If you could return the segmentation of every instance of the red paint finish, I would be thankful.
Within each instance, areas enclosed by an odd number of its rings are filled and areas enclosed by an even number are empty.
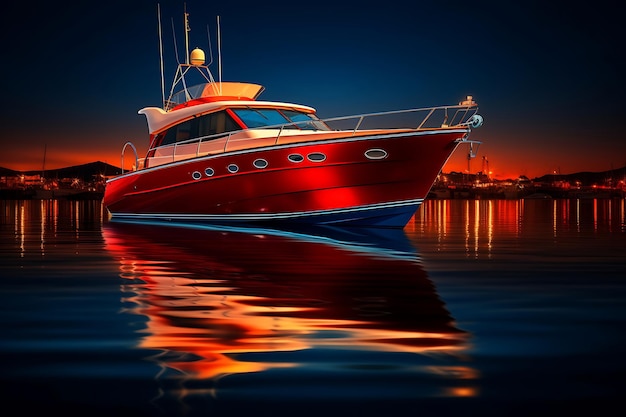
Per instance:
[[[108,183],[104,203],[111,213],[162,213],[209,214],[213,215],[285,213],[330,210],[424,198],[442,167],[465,132],[459,129],[452,131],[421,133],[390,138],[378,138],[347,141],[300,143],[291,147],[258,149],[241,153],[227,153],[186,161],[116,178]],[[382,149],[388,154],[384,159],[373,160],[366,158],[365,152],[371,149]],[[326,156],[325,160],[317,162],[306,158],[312,153],[320,153]],[[256,168],[252,163],[260,157],[268,162],[267,168]],[[289,160],[288,156],[295,153],[302,155],[305,160],[295,163]],[[227,171],[230,164],[237,164],[238,170],[235,174]],[[206,176],[205,169],[213,169],[214,176]],[[194,171],[199,178],[193,179]]]

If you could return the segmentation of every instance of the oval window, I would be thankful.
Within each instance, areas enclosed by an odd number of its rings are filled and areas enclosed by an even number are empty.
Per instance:
[[[198,171],[194,171],[192,174],[192,178],[195,180],[199,180],[202,176],[200,172]]]
[[[209,167],[204,170],[206,176],[210,177],[214,175],[214,173],[215,173],[213,169]]]
[[[388,154],[385,150],[381,149],[370,149],[365,152],[365,156],[369,159],[377,160],[386,158]]]
[[[289,160],[296,163],[301,162],[305,159],[304,158],[302,155],[298,154],[290,154],[288,157]]]
[[[307,157],[310,161],[315,162],[321,162],[325,160],[326,159],[326,155],[322,153],[318,152],[314,152],[307,155]]]
[[[239,168],[236,164],[229,164],[227,168],[230,173],[234,173],[238,172]]]
[[[253,163],[253,164],[255,167],[260,169],[265,168],[268,166],[268,162],[264,159],[256,159]]]

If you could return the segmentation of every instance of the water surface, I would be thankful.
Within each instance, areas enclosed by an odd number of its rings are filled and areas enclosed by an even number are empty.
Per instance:
[[[230,415],[551,415],[585,411],[597,414],[619,404],[626,364],[621,350],[624,345],[626,248],[624,200],[435,200],[425,203],[404,231],[318,228],[298,230],[116,223],[108,220],[99,201],[2,201],[0,225],[1,382],[3,406],[23,414],[61,412],[67,415]]]

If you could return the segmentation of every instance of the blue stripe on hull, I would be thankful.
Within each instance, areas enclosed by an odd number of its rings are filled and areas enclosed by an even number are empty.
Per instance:
[[[355,216],[354,212],[347,216],[345,214],[331,215],[324,215],[317,219],[309,218],[303,218],[302,220],[307,223],[328,224],[343,226],[370,227],[388,227],[399,228],[404,227],[417,210],[419,208],[419,204],[416,205],[390,208],[372,210],[364,213],[362,217]]]
[[[329,225],[363,227],[403,228],[421,205],[423,199],[401,202],[389,203],[380,205],[316,212],[285,213],[275,214],[242,214],[222,215],[171,213],[112,213],[112,219],[141,220],[153,220],[187,222],[206,222],[219,224],[240,223],[288,223],[314,225]]]

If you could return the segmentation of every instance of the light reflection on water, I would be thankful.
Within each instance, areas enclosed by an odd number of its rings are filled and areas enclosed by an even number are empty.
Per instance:
[[[188,384],[196,380],[216,379],[229,375],[264,371],[275,368],[332,369],[336,372],[346,365],[355,369],[395,368],[410,372],[402,363],[370,363],[357,359],[349,363],[334,363],[307,359],[302,352],[330,352],[334,350],[360,352],[394,352],[427,355],[459,355],[467,348],[468,335],[454,326],[454,322],[420,264],[417,254],[396,249],[407,239],[402,231],[386,231],[386,240],[371,234],[342,234],[331,229],[308,230],[306,234],[265,229],[245,229],[210,227],[174,227],[132,224],[108,224],[104,230],[106,249],[119,260],[127,313],[143,316],[147,319],[138,348],[158,350],[151,358],[163,370],[159,377],[175,378]],[[451,380],[471,380],[476,372],[466,365],[440,366],[432,363],[412,369],[416,372],[444,375]],[[467,395],[472,389],[464,385],[455,389]],[[438,395],[455,395],[447,389]],[[386,241],[390,247],[380,246]]]
[[[615,239],[622,239],[626,230],[626,199],[620,199],[524,199],[519,200],[427,200],[404,230],[420,248],[423,240],[436,241],[438,250],[445,251],[451,246],[458,247],[461,243],[467,257],[488,259],[492,257],[494,252],[500,252],[513,245],[519,248],[530,249],[528,245],[553,246],[558,243],[563,248],[575,246],[574,250],[584,249],[585,245],[579,245],[581,239],[600,238],[596,243],[602,245],[609,244]]]
[[[490,234],[496,228],[500,231],[521,235],[525,227],[536,230],[535,224],[551,223],[553,232],[590,230],[614,232],[624,231],[626,220],[626,199],[521,199],[519,200],[427,200],[416,214],[405,230],[407,231],[424,230],[434,231],[439,235],[445,235],[449,227],[462,227],[468,235],[474,235],[478,232]]]
[[[215,407],[256,413],[257,401],[288,405],[283,414],[334,414],[323,401],[342,402],[362,415],[377,415],[397,403],[432,411],[431,415],[457,414],[468,405],[449,401],[470,400],[484,412],[497,404],[526,400],[566,402],[588,398],[617,399],[616,376],[626,369],[618,347],[626,341],[616,329],[624,323],[625,200],[428,200],[403,231],[316,228],[307,230],[285,230],[116,223],[108,221],[100,201],[4,201],[0,202],[1,325],[2,384],[10,388],[1,400],[51,409],[114,412],[124,409],[159,415],[211,415]]]

